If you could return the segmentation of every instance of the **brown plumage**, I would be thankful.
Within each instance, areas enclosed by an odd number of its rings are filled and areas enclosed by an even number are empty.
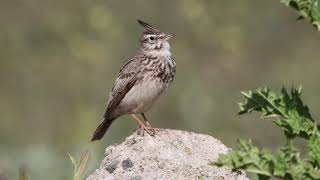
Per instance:
[[[168,41],[173,35],[164,33],[150,25],[140,20],[138,21],[144,28],[140,42],[140,47],[138,53],[124,65],[120,71],[110,94],[106,110],[102,121],[96,129],[91,140],[100,140],[104,135],[114,120],[120,116],[126,114],[130,114],[138,122],[141,127],[148,132],[152,132],[153,130],[146,118],[144,113],[149,110],[157,99],[170,84],[174,78],[176,65],[174,60],[171,56],[170,47]],[[134,114],[142,114],[145,121],[145,124],[140,121]]]

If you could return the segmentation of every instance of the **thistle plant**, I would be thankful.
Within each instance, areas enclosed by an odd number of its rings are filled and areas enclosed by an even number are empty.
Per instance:
[[[270,119],[274,124],[282,129],[286,139],[286,143],[275,152],[272,152],[266,149],[255,146],[251,140],[239,140],[237,150],[229,152],[229,154],[221,155],[215,165],[222,166],[228,166],[235,170],[242,169],[252,173],[257,174],[259,179],[263,180],[273,178],[277,178],[289,180],[320,180],[320,130],[319,126],[315,120],[311,115],[307,106],[303,102],[301,98],[301,88],[292,88],[290,92],[289,92],[283,87],[280,93],[276,93],[267,88],[258,89],[254,91],[242,92],[246,102],[239,103],[239,115],[255,112],[261,113],[261,119]],[[297,138],[301,138],[308,142],[308,153],[306,157],[302,157],[300,151],[295,146],[293,140]]]
[[[281,0],[281,3],[285,4],[287,6],[292,8],[297,11],[299,15],[298,19],[305,19],[313,25],[319,32],[320,30],[320,0]]]

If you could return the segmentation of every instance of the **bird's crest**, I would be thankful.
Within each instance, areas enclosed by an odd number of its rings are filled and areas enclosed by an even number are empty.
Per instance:
[[[144,32],[142,33],[147,34],[158,34],[162,33],[162,32],[149,24],[139,19],[137,20],[140,25],[144,27]]]

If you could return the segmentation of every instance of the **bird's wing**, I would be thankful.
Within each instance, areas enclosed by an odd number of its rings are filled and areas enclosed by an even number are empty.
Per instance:
[[[122,68],[119,73],[111,92],[109,98],[105,115],[106,116],[114,110],[129,91],[134,85],[139,78],[138,75],[139,71],[140,73],[140,68],[139,63],[140,65],[140,59],[137,57],[133,57],[135,58],[130,59]]]

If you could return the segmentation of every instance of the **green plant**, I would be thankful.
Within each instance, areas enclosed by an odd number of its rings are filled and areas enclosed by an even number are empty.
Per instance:
[[[262,119],[271,119],[273,123],[283,130],[287,141],[279,150],[273,153],[265,149],[262,149],[252,144],[251,140],[239,140],[238,149],[227,154],[221,155],[215,165],[222,166],[228,166],[235,170],[243,169],[258,175],[259,179],[268,179],[273,177],[290,180],[313,180],[320,179],[320,129],[316,122],[312,117],[307,106],[302,103],[301,96],[301,88],[292,88],[290,94],[283,86],[281,93],[277,94],[269,89],[265,88],[254,91],[242,92],[242,94],[245,98],[245,103],[239,103],[240,110],[237,115],[241,115],[253,112],[260,112]],[[294,146],[293,139],[298,137],[305,139],[308,144],[308,153],[306,158],[301,157],[299,150]]]
[[[285,5],[290,7],[294,9],[299,12],[299,18],[297,19],[305,19],[311,23],[316,27],[319,32],[320,30],[320,0],[281,0],[281,3],[285,4]]]
[[[81,155],[80,159],[76,160],[71,154],[68,154],[70,159],[74,166],[73,179],[74,180],[79,180],[84,179],[83,176],[85,172],[86,168],[87,165],[91,155],[90,151],[86,150]]]

